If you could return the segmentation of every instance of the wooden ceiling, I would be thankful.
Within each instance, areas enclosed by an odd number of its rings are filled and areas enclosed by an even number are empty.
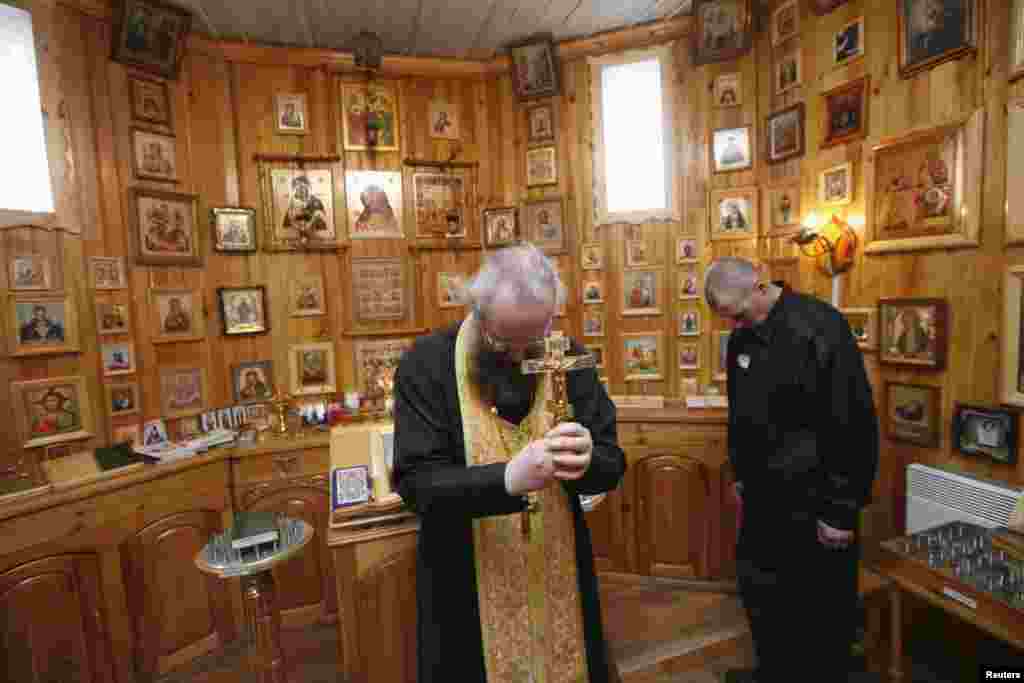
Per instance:
[[[215,40],[242,41],[273,45],[349,50],[352,39],[363,30],[376,33],[383,41],[385,55],[448,57],[486,60],[498,55],[505,46],[539,34],[552,34],[557,41],[583,37],[619,28],[677,16],[691,11],[692,0],[171,0],[194,13],[194,30]]]

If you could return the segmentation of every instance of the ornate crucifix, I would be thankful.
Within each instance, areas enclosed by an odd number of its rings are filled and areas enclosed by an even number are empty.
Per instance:
[[[595,367],[595,358],[590,354],[571,356],[567,355],[570,345],[569,339],[560,332],[552,332],[545,340],[545,353],[543,358],[524,360],[522,364],[522,374],[551,374],[551,394],[547,402],[546,409],[552,416],[551,428],[562,422],[572,419],[572,407],[568,400],[566,384],[566,373],[586,368]],[[530,537],[531,514],[539,508],[538,495],[536,491],[527,493],[527,508],[522,514],[522,527],[524,536]]]

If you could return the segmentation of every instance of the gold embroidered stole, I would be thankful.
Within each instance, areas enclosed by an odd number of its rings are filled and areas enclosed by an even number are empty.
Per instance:
[[[588,681],[581,602],[578,587],[573,517],[568,498],[560,485],[552,484],[539,492],[539,509],[531,514],[529,538],[523,535],[520,514],[490,516],[474,520],[474,549],[487,679],[489,683],[580,683]],[[542,437],[548,430],[552,416],[544,411],[550,391],[550,375],[542,375],[531,411],[518,428],[493,413],[481,399],[469,377],[468,369],[478,338],[478,324],[472,315],[462,323],[456,344],[456,368],[467,464],[472,466],[506,462],[530,441]]]

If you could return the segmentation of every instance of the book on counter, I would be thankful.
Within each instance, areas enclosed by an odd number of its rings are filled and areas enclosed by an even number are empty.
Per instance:
[[[279,531],[277,521],[277,513],[270,511],[248,511],[236,513],[231,533],[231,544],[234,549],[239,550],[279,540]]]

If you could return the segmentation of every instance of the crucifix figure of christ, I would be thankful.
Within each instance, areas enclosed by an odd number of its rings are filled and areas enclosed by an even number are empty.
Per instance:
[[[523,374],[551,374],[551,393],[545,409],[552,415],[551,428],[562,422],[572,419],[572,407],[569,403],[566,388],[567,372],[595,367],[596,363],[592,354],[586,354],[571,356],[567,354],[570,347],[569,339],[557,331],[551,333],[544,341],[545,353],[543,358],[524,360],[521,365]],[[522,527],[524,536],[529,537],[531,520],[531,514],[539,508],[538,492],[528,492],[527,497],[527,508],[522,514]]]

